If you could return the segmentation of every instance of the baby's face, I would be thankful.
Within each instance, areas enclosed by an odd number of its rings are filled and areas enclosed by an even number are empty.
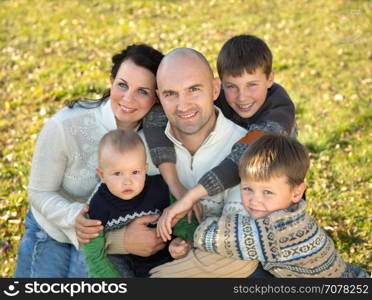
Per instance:
[[[222,82],[223,88],[227,103],[237,114],[243,118],[250,118],[258,111],[265,101],[267,94],[268,88],[270,88],[273,82],[274,76],[272,72],[268,78],[261,68],[257,68],[252,74],[245,72],[240,76],[235,77],[226,73],[223,77]]]
[[[294,203],[298,202],[301,198],[302,194],[298,198],[298,187],[293,188],[288,184],[286,176],[278,176],[266,181],[258,181],[246,179],[241,179],[241,197],[243,206],[249,213],[251,217],[255,219],[262,218],[275,211],[289,208]]]
[[[108,148],[103,150],[101,156],[101,162],[100,171],[97,170],[103,182],[105,183],[112,194],[124,200],[129,200],[140,194],[144,187],[147,168],[145,150],[141,147],[137,147],[123,153]]]

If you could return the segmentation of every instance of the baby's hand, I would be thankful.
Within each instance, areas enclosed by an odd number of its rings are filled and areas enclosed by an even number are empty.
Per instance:
[[[189,251],[189,250],[191,247],[191,242],[189,242],[177,237],[178,238],[173,239],[169,245],[169,251],[173,259],[179,259],[185,257]]]

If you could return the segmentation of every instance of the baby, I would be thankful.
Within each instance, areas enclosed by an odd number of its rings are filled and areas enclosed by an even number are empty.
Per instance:
[[[159,215],[165,207],[169,205],[170,196],[168,187],[160,175],[147,176],[146,152],[143,142],[137,133],[129,130],[116,129],[105,134],[99,143],[99,166],[96,170],[102,182],[98,186],[90,199],[89,210],[89,217],[101,221],[105,229],[100,232],[98,237],[93,239],[83,247],[90,276],[95,277],[147,277],[150,269],[156,266],[172,260],[172,258],[180,258],[186,254],[190,245],[179,238],[172,239],[168,250],[164,249],[149,257],[142,257],[130,254],[118,255],[105,255],[105,239],[104,232],[120,229],[138,217],[149,215]],[[156,224],[149,224],[149,230],[155,230]]]

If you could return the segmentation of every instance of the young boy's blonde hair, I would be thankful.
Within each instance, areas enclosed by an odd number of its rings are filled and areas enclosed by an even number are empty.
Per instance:
[[[101,162],[102,154],[104,148],[110,146],[112,150],[116,151],[120,153],[124,153],[139,147],[145,151],[145,147],[143,142],[139,135],[135,132],[131,130],[117,129],[110,131],[104,135],[100,141],[98,149],[98,153],[100,162]]]
[[[286,176],[289,184],[292,188],[304,182],[305,177],[309,166],[309,160],[308,153],[305,147],[295,139],[277,134],[265,134],[249,146],[242,156],[239,163],[239,174],[241,179],[248,179],[256,181],[266,181],[278,176]]]

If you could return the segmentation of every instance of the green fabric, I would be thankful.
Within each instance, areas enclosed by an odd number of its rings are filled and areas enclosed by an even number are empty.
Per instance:
[[[94,278],[121,278],[121,275],[117,271],[112,265],[106,254],[104,246],[105,246],[105,237],[104,232],[105,231],[101,230],[98,237],[91,239],[89,243],[83,245],[83,251],[85,256],[85,260],[89,270],[89,275]]]
[[[193,241],[193,236],[196,229],[199,224],[198,223],[194,213],[192,215],[192,222],[189,224],[187,221],[187,216],[186,216],[179,220],[177,224],[173,227],[173,235],[174,235],[181,238],[181,239],[189,241]],[[171,204],[175,202],[177,200],[173,197],[175,196],[170,195],[170,202]]]

